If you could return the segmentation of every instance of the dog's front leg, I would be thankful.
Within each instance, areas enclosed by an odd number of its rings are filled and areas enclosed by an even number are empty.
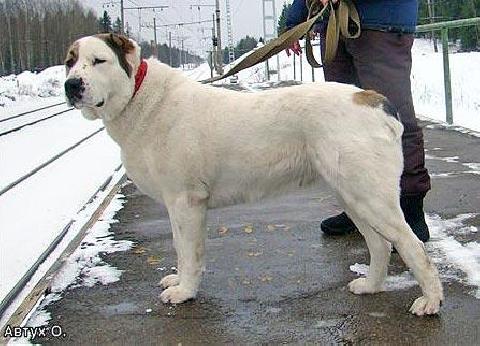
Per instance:
[[[166,202],[169,214],[178,261],[178,276],[168,276],[163,279],[161,283],[164,287],[169,286],[161,294],[161,300],[165,303],[169,303],[178,304],[195,297],[199,286],[205,261],[206,216],[207,204],[207,200],[193,194],[188,193]]]

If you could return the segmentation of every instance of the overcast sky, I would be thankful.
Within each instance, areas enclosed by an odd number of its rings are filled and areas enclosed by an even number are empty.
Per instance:
[[[157,25],[204,20],[211,20],[214,7],[201,6],[199,11],[197,6],[191,5],[215,5],[215,0],[124,0],[125,7],[148,6],[164,5],[169,7],[163,10],[141,10],[141,22],[145,26],[152,26],[154,15],[157,19]],[[229,0],[232,13],[233,31],[235,41],[247,35],[253,36],[257,38],[263,37],[263,29],[262,0]],[[169,27],[172,32],[173,44],[177,45],[177,38],[183,36],[187,37],[184,42],[185,47],[198,53],[211,48],[211,29],[212,25],[208,22],[200,25],[186,25],[182,27]],[[99,16],[107,9],[113,21],[120,15],[120,9],[119,0],[83,0],[82,3],[95,9]],[[125,22],[131,26],[134,35],[138,35],[139,27],[139,10],[125,10]],[[222,21],[222,46],[227,46],[227,36],[225,16],[225,0],[220,0]],[[153,40],[153,30],[144,26],[141,31],[141,39],[146,40]],[[167,41],[167,27],[162,27],[157,30],[159,44]],[[285,2],[289,3],[293,0],[275,0],[278,17]],[[267,10],[268,14],[272,12]]]

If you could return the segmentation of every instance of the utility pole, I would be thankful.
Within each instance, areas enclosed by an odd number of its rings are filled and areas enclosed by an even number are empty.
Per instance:
[[[215,77],[213,76],[214,64],[213,50],[208,52],[210,61],[210,66],[211,78]]]
[[[231,69],[231,67],[235,60],[235,56],[233,32],[232,17],[230,7],[230,0],[226,0],[226,11],[227,27],[228,49],[229,64]],[[237,83],[238,81],[238,75],[235,75],[230,78],[230,83]]]
[[[195,3],[196,4],[191,4],[190,7],[192,9],[195,7],[199,8],[198,9],[198,24],[199,24],[206,21],[202,21],[201,18],[201,8],[204,7],[215,7],[215,5],[214,5]],[[198,31],[202,33],[202,38],[204,35],[204,26],[203,28],[200,24]],[[201,42],[202,48],[200,49],[204,49],[203,38]],[[215,26],[215,21],[214,24]]]
[[[182,36],[181,43],[181,50],[179,52],[179,59],[181,68],[183,69],[184,67],[183,51],[184,49],[184,39]]]
[[[141,10],[139,7],[138,12],[138,21],[139,25],[138,30],[138,41],[141,42],[142,42],[141,34],[142,32],[141,27],[142,29],[142,23]]]
[[[163,10],[164,9],[169,8],[169,6],[146,6],[128,7],[124,7],[123,0],[121,2],[121,10],[122,32],[124,29],[124,11],[127,10],[137,10],[139,11],[138,16],[139,14],[139,36],[141,35],[141,10],[146,9],[153,9],[151,10],[159,9]],[[141,37],[139,37],[139,39],[141,42]]]
[[[270,40],[277,37],[277,20],[276,15],[275,0],[262,0],[263,6],[263,24],[264,42],[265,44]],[[276,58],[277,62],[277,73],[278,79],[280,82],[280,65],[279,58],[278,54]],[[267,79],[270,80],[270,75],[269,62],[267,59],[266,64],[266,71]],[[271,7],[271,11],[268,11],[272,14],[267,15],[267,3],[269,3]],[[267,29],[269,22],[271,26],[271,31],[268,31]]]
[[[229,64],[232,64],[235,60],[234,42],[233,37],[233,29],[231,16],[230,5],[230,1],[226,0],[226,8],[227,28],[228,49],[229,57]]]
[[[276,7],[275,0],[272,0],[273,16],[273,18],[274,38],[278,37],[278,21],[276,11]],[[278,81],[281,81],[281,72],[280,59],[279,54],[276,55],[277,65],[277,75]]]
[[[212,45],[211,58],[212,66],[210,66],[216,70],[217,70],[217,56],[216,52],[217,42],[215,26],[216,25],[215,20],[215,14],[212,14]]]
[[[427,0],[428,14],[429,12],[429,19],[430,23],[434,23],[435,19],[434,20],[435,15],[434,4],[434,0]],[[434,47],[434,51],[437,52],[438,52],[437,40],[436,39],[435,35],[435,31],[432,31],[431,33],[431,37],[433,41]]]
[[[154,33],[154,55],[157,59],[158,57],[158,49],[157,32],[156,22],[156,18],[155,15],[153,19]]]
[[[184,63],[187,67],[188,70],[189,67],[189,62],[188,57],[189,59],[188,49],[184,51]]]
[[[169,42],[169,66],[172,67],[172,42],[171,31],[169,31],[169,36],[168,34]]]
[[[224,74],[223,73],[223,58],[222,54],[221,33],[221,17],[220,4],[220,0],[216,0],[216,11],[215,9],[216,17],[216,22],[217,44],[217,73],[220,75]]]
[[[124,34],[124,0],[120,0],[121,14],[121,34]]]

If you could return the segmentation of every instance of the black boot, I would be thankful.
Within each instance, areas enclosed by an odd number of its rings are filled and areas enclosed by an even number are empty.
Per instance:
[[[425,219],[423,208],[423,201],[424,195],[415,195],[413,196],[401,196],[400,201],[401,206],[406,221],[412,229],[416,236],[423,242],[429,241],[429,231]],[[358,229],[345,212],[344,212],[336,216],[324,220],[321,224],[321,230],[327,235],[345,235],[353,232]]]
[[[350,219],[345,212],[343,212],[336,216],[323,220],[321,224],[321,230],[327,235],[345,235],[353,232],[357,230],[357,228],[353,222]]]
[[[401,207],[405,217],[406,221],[412,229],[412,230],[421,242],[426,242],[430,239],[429,231],[428,227],[425,221],[425,215],[423,209],[423,204],[424,196],[422,193],[421,195],[401,196],[400,201]]]

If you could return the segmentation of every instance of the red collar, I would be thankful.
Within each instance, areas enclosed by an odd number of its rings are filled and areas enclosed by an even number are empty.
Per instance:
[[[135,87],[134,92],[132,98],[136,95],[141,86],[146,75],[148,70],[148,65],[146,61],[142,59],[139,67],[136,73],[135,78]]]

